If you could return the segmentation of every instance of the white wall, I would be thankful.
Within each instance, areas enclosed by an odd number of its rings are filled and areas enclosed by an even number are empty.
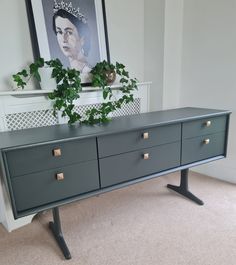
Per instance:
[[[113,62],[118,61],[124,63],[132,76],[138,78],[139,81],[143,81],[144,77],[144,0],[122,0],[118,1],[114,0],[107,0],[106,3],[110,48],[111,58]],[[25,1],[13,0],[1,0],[0,19],[2,23],[1,29],[0,70],[0,91],[7,90],[11,87],[9,83],[12,75],[33,61],[33,55],[26,11]],[[11,14],[10,19],[9,18],[9,13]],[[33,87],[29,87],[29,89],[33,89]]]
[[[180,101],[181,78],[182,56],[182,51],[183,17],[183,0],[165,0],[165,24],[164,31],[165,29],[164,46],[164,59],[163,82],[163,109],[175,108],[179,107]]]
[[[107,19],[109,40],[110,46],[111,62],[116,62],[117,61],[123,63],[127,66],[127,69],[133,77],[136,77],[139,81],[143,81],[144,77],[144,64],[143,66],[144,58],[144,15],[143,0],[119,0],[121,1],[113,0],[106,0]]]
[[[150,110],[159,110],[162,108],[163,94],[163,72],[164,50],[164,36],[165,4],[165,0],[144,0],[144,79],[152,82],[150,93]]]
[[[236,133],[236,41],[236,0],[184,0],[183,38],[182,63],[182,83],[180,93],[180,106],[191,106],[228,109],[234,112],[231,118],[230,133],[228,149],[228,158],[196,168],[197,171],[216,177],[236,183],[236,141],[235,137]]]
[[[13,0],[10,1],[6,0],[1,0],[0,16],[1,24],[1,31],[0,67],[0,90],[8,90],[10,85],[9,83],[11,75],[15,73],[23,67],[28,63],[31,62],[33,57],[32,52],[28,23],[26,11],[25,1],[21,1]]]

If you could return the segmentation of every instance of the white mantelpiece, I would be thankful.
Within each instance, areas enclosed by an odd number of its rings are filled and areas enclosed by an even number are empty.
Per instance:
[[[54,91],[51,89],[47,89],[29,90],[26,89],[24,90],[19,89],[20,90],[12,90],[0,91],[0,97],[3,96],[10,95],[14,96],[31,95],[46,95]],[[102,90],[99,88],[89,86],[87,87],[83,87],[82,93],[91,92],[98,92]],[[138,87],[142,89],[143,88],[149,88],[152,83],[153,82],[140,82],[139,84],[138,82]],[[110,87],[115,90],[120,88],[120,86],[119,84],[115,84]]]

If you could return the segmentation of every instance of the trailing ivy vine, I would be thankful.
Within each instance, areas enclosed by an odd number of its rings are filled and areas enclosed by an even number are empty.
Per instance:
[[[103,92],[103,99],[106,101],[102,103],[100,108],[93,108],[86,112],[86,118],[83,122],[90,124],[108,122],[110,119],[109,114],[122,107],[123,105],[134,101],[133,92],[137,87],[137,79],[133,79],[129,78],[129,73],[125,69],[125,65],[118,63],[118,62],[114,65],[106,61],[102,61],[104,62],[97,63],[95,67],[91,70],[92,78],[92,86],[101,88]],[[117,100],[114,95],[114,92],[109,84],[109,80],[106,73],[115,72],[115,74],[119,76],[120,80],[119,89],[122,93],[122,97]]]
[[[134,100],[133,92],[137,87],[137,79],[133,79],[129,77],[129,74],[126,70],[124,64],[117,63],[114,65],[105,61],[96,64],[96,66],[91,70],[92,82],[93,87],[101,87],[104,101],[99,108],[93,108],[88,110],[83,117],[74,110],[74,103],[80,96],[82,89],[80,76],[80,72],[74,69],[64,68],[59,59],[45,61],[42,57],[29,65],[29,67],[13,75],[12,77],[18,88],[24,89],[30,79],[33,78],[40,82],[41,80],[39,69],[44,67],[48,67],[52,69],[51,77],[55,79],[57,86],[55,90],[47,96],[53,101],[54,116],[56,116],[58,111],[60,111],[63,117],[68,117],[68,123],[72,124],[78,121],[87,124],[92,124],[108,122],[110,119],[109,114]],[[120,84],[118,89],[122,92],[122,96],[117,100],[110,85],[107,74],[111,73],[120,77]]]

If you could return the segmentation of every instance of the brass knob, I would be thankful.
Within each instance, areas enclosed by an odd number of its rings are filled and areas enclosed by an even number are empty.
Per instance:
[[[209,120],[210,121],[206,121],[205,124],[206,127],[210,127],[211,125],[211,121]]]
[[[210,143],[210,139],[206,139],[202,142],[207,145],[208,144]]]
[[[62,155],[61,149],[59,148],[55,149],[53,151],[53,156],[58,157]]]
[[[61,181],[64,180],[64,173],[57,173],[56,175],[56,179],[57,181]]]
[[[148,139],[149,138],[149,134],[150,133],[146,132],[144,133],[143,134],[143,139]]]
[[[149,153],[145,153],[144,155],[143,153],[143,158],[144,160],[148,160],[150,157],[149,158]]]

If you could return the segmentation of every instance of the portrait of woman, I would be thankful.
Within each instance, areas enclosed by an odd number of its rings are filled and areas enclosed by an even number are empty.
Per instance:
[[[89,74],[92,68],[98,62],[105,60],[109,60],[109,53],[107,36],[106,32],[105,15],[104,11],[105,7],[104,0],[30,0],[32,5],[32,15],[34,22],[38,45],[38,50],[39,56],[47,60],[58,58],[62,63],[64,67],[73,68],[80,71],[82,84],[89,84],[91,81]]]
[[[66,11],[66,10],[61,9],[57,10],[57,8],[53,18],[53,29],[56,35],[59,46],[63,54],[69,59],[70,67],[80,71],[82,75],[91,71],[91,67],[88,62],[87,59],[91,45],[90,44],[90,34],[88,25],[86,19],[82,14],[78,13],[73,14]]]

